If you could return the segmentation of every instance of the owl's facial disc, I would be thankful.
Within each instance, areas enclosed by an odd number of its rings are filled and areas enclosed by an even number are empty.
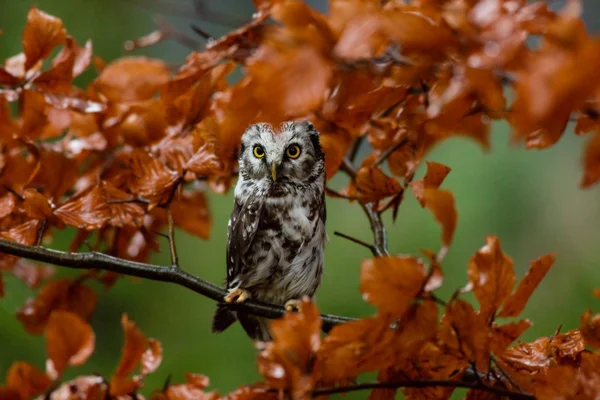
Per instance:
[[[280,130],[276,132],[269,124],[259,124],[249,127],[242,137],[242,143],[239,160],[240,166],[240,174],[244,179],[262,181],[269,184],[285,184],[290,181],[300,183],[322,174],[324,165],[323,154],[318,139],[318,134],[311,125],[299,123],[284,123]]]

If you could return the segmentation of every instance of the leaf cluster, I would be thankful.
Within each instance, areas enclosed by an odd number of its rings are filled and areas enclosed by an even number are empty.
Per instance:
[[[205,192],[227,193],[237,174],[236,160],[241,134],[250,123],[310,119],[320,131],[328,179],[341,172],[349,175],[349,185],[337,192],[328,188],[328,195],[358,203],[367,214],[374,236],[373,244],[339,234],[372,250],[373,257],[361,263],[361,296],[378,309],[376,315],[339,324],[322,337],[323,322],[315,305],[305,298],[300,311],[271,322],[274,340],[260,348],[257,362],[263,381],[222,396],[206,389],[210,382],[203,375],[187,374],[184,383],[167,383],[149,396],[153,400],[307,398],[372,388],[371,399],[392,399],[399,388],[408,399],[447,399],[457,387],[468,388],[468,399],[508,398],[593,399],[600,397],[600,315],[584,312],[580,328],[523,343],[517,340],[532,323],[519,317],[532,293],[555,262],[553,253],[535,259],[518,285],[512,259],[502,251],[499,239],[491,235],[466,264],[468,283],[445,302],[433,293],[443,284],[443,258],[451,245],[458,218],[452,193],[440,187],[451,168],[426,159],[431,148],[454,136],[467,136],[489,151],[490,123],[505,119],[513,127],[513,140],[530,148],[543,149],[557,144],[569,121],[576,120],[575,134],[590,136],[583,152],[583,189],[600,182],[599,75],[600,40],[585,33],[579,0],[569,0],[561,10],[552,12],[546,3],[521,0],[331,0],[327,16],[296,0],[254,0],[257,12],[249,23],[193,52],[175,71],[161,60],[132,55],[108,63],[95,56],[90,40],[82,46],[68,34],[61,20],[32,7],[22,37],[23,51],[0,65],[0,239],[33,247],[50,242],[57,231],[71,226],[77,232],[69,248],[74,253],[85,245],[91,251],[142,263],[160,249],[157,233],[167,229],[173,269],[178,267],[173,233],[175,226],[204,239],[209,237],[212,221]],[[63,383],[65,369],[85,363],[94,350],[96,337],[88,322],[96,307],[98,295],[91,282],[111,288],[122,274],[91,269],[74,279],[54,279],[54,270],[4,252],[0,256],[0,296],[4,296],[2,274],[11,273],[38,291],[16,314],[28,333],[45,336],[48,357],[44,371],[24,361],[14,362],[0,390],[0,400],[141,398],[144,377],[158,369],[163,356],[159,341],[146,338],[126,315],[121,319],[126,341],[112,377],[82,376]],[[441,226],[441,248],[436,252],[424,249],[421,255],[389,255],[381,215],[389,211],[395,216],[408,190]],[[85,88],[76,87],[72,80],[91,67],[97,77]],[[361,386],[353,383],[364,372],[378,372],[377,383]],[[160,31],[135,44],[150,45],[169,36]],[[242,67],[243,77],[233,84],[226,79],[236,67]],[[461,298],[469,290],[476,296],[474,305]],[[427,164],[423,178],[414,180],[420,165]],[[541,38],[535,48],[527,40],[533,36]],[[368,146],[367,155],[358,161],[357,154]]]

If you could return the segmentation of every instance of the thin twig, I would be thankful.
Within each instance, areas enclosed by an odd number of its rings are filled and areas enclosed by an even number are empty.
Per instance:
[[[364,390],[377,389],[393,389],[406,387],[415,388],[442,387],[449,387],[479,390],[507,397],[514,400],[536,400],[532,394],[515,392],[501,388],[486,386],[482,384],[464,382],[460,381],[442,380],[402,380],[404,381],[382,382],[370,382],[332,388],[316,389],[312,391],[312,397]]]
[[[356,138],[352,144],[352,145],[348,152],[348,160],[353,163],[355,159],[362,144],[365,137],[366,136],[361,136],[357,138]]]
[[[168,236],[171,260],[171,266],[174,268],[179,268],[178,259],[175,242],[174,229],[174,224],[171,210],[167,208],[168,223],[168,227],[169,231]]]
[[[403,137],[397,142],[393,145],[384,151],[376,161],[374,165],[374,166],[378,166],[384,162],[393,152],[397,150],[408,142],[408,138],[407,137]]]
[[[42,247],[35,247],[13,242],[0,238],[0,252],[29,259],[65,267],[84,270],[93,269],[99,269],[152,280],[173,283],[198,293],[215,301],[222,301],[227,293],[224,289],[188,273],[181,269],[136,262],[123,259],[96,252],[74,253],[59,251]],[[284,315],[286,311],[283,307],[247,299],[245,303],[229,305],[233,310],[273,319]],[[322,315],[323,328],[326,332],[336,325],[354,320],[353,318],[331,315]]]
[[[35,246],[40,246],[42,242],[43,238],[46,228],[48,220],[46,217],[43,221],[42,219],[42,224],[37,233],[36,238]]]
[[[359,239],[342,233],[335,230],[334,235],[339,236],[355,243],[363,246],[367,248],[372,252],[376,252],[375,246]]]

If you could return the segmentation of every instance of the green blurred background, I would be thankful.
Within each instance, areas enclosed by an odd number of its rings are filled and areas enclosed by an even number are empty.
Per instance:
[[[474,142],[456,138],[441,145],[429,158],[453,168],[443,186],[454,193],[459,214],[459,221],[453,246],[443,264],[446,277],[439,296],[446,297],[466,282],[466,267],[469,257],[484,244],[484,235],[498,235],[505,251],[514,258],[518,278],[522,277],[529,262],[544,253],[557,252],[556,264],[530,300],[522,316],[533,319],[535,325],[522,336],[526,339],[552,334],[561,323],[564,330],[578,327],[580,314],[588,307],[600,311],[600,301],[592,297],[592,289],[600,286],[600,186],[584,191],[577,187],[581,177],[580,159],[582,147],[587,138],[575,137],[571,126],[557,146],[545,151],[529,151],[509,145],[509,127],[504,123],[494,124],[492,153],[484,153]],[[223,393],[260,378],[256,370],[256,353],[238,325],[219,335],[210,334],[210,325],[214,302],[174,285],[126,278],[122,280],[108,293],[102,293],[92,324],[97,336],[96,352],[85,366],[68,370],[67,377],[88,373],[111,374],[117,364],[123,339],[120,323],[121,314],[127,312],[147,336],[158,338],[163,343],[165,358],[159,370],[147,379],[146,389],[160,387],[170,373],[175,381],[182,381],[184,372],[204,373],[211,377],[211,387]],[[154,2],[141,0],[0,0],[0,60],[21,52],[20,38],[28,9],[34,3],[41,9],[62,19],[70,33],[81,43],[91,37],[95,54],[108,61],[124,55],[123,42],[154,30],[153,18],[158,14],[181,30],[189,32],[189,23],[194,22],[216,37],[230,28],[201,20],[192,0]],[[358,205],[328,198],[328,232],[332,240],[326,250],[326,269],[322,287],[318,293],[318,304],[323,312],[358,317],[372,314],[374,309],[363,301],[358,291],[360,262],[370,256],[366,250],[332,235],[338,231],[371,241],[369,226]],[[178,231],[177,238],[181,267],[214,283],[221,283],[225,275],[224,260],[227,222],[232,204],[231,192],[228,196],[210,195],[210,206],[213,216],[212,238],[206,242]],[[44,339],[27,334],[15,318],[15,312],[33,293],[14,278],[6,276],[7,296],[0,300],[0,382],[13,360],[26,360],[43,369],[45,360]],[[415,253],[421,248],[437,250],[440,245],[440,228],[409,194],[405,200],[395,224],[386,218],[389,234],[389,249],[395,253]],[[175,42],[168,42],[135,53],[158,57],[179,65],[190,50]],[[229,0],[206,2],[212,9],[227,13],[242,21],[253,13],[251,1]],[[584,9],[591,30],[600,9],[599,3],[589,0]],[[159,264],[168,264],[167,251],[155,256],[152,261]],[[68,236],[57,237],[56,248],[66,248]],[[95,76],[89,71],[77,82],[84,84]],[[325,11],[326,1],[311,1],[313,6]],[[345,182],[338,178],[332,185],[339,188]],[[59,269],[60,275],[73,273]],[[352,398],[367,398],[365,393]]]

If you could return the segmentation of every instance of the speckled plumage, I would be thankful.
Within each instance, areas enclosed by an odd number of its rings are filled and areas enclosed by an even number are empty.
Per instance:
[[[236,289],[246,290],[252,299],[283,306],[287,301],[301,298],[305,296],[313,297],[320,283],[323,269],[323,249],[326,238],[325,226],[326,214],[324,191],[325,180],[324,155],[319,142],[319,134],[310,122],[285,122],[277,132],[269,124],[256,124],[249,127],[242,137],[239,159],[239,179],[235,189],[235,201],[228,228],[227,263],[227,274],[226,287],[230,292]],[[221,332],[238,319],[251,339],[266,341],[271,339],[266,319],[229,311],[226,305],[220,303],[213,320],[213,332]],[[285,153],[293,146],[300,147],[300,154],[295,160]],[[261,146],[264,156],[259,158],[253,153],[256,146]],[[273,161],[276,166],[276,180],[272,169]]]

